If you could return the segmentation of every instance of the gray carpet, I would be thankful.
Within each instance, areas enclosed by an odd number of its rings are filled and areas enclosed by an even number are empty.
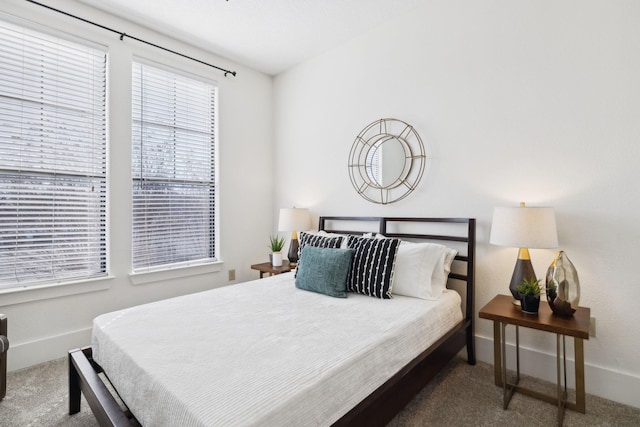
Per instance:
[[[502,410],[502,390],[493,384],[493,369],[491,365],[479,363],[475,366],[469,366],[461,359],[455,359],[426,387],[416,397],[389,425],[390,427],[435,426],[556,426],[556,406],[521,395],[515,394],[507,411]],[[81,413],[71,416],[67,416],[67,370],[66,359],[60,359],[8,374],[7,396],[0,404],[0,425],[5,427],[48,426],[98,426],[83,398]],[[587,395],[587,414],[582,414],[571,411],[566,412],[564,425],[568,427],[575,426],[640,426],[640,410],[593,396]],[[527,386],[553,394],[554,385],[524,377],[521,381]]]
[[[98,426],[97,422],[88,408],[86,401],[82,397],[82,412],[71,417],[68,414],[67,358],[63,358],[41,364],[18,371],[10,372],[7,377],[7,395],[0,403],[0,426],[12,427],[61,426]]]

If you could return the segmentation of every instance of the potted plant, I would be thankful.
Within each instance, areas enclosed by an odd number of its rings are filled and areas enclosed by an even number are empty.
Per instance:
[[[271,235],[270,238],[271,260],[274,267],[282,266],[282,250],[284,246],[285,242],[285,238],[277,235]]]
[[[526,278],[516,289],[520,295],[521,307],[523,312],[533,314],[537,314],[539,309],[541,289],[540,279],[532,278]]]

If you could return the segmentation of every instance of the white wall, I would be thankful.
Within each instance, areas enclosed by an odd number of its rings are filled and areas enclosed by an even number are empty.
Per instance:
[[[0,6],[0,19],[19,17],[108,46],[109,76],[108,90],[109,138],[109,216],[108,220],[110,279],[44,289],[0,294],[0,311],[8,316],[11,348],[8,354],[9,369],[13,370],[51,359],[65,356],[68,349],[90,344],[91,319],[102,313],[129,306],[228,284],[228,269],[237,269],[236,282],[256,278],[258,273],[249,269],[250,264],[267,260],[267,237],[272,232],[274,221],[272,205],[273,172],[272,153],[272,78],[153,32],[68,0],[46,2],[58,8],[211,63],[238,71],[237,77],[224,77],[222,73],[213,69],[128,39],[121,41],[117,35],[20,0],[4,0]],[[130,154],[130,79],[132,54],[143,57],[218,81],[219,91],[219,229],[221,263],[218,272],[202,274],[206,269],[191,269],[187,272],[164,274],[154,283],[133,285],[130,279],[130,215],[131,211]]]
[[[589,306],[597,324],[597,336],[585,342],[588,392],[640,407],[640,346],[637,289],[640,284],[635,264],[640,231],[639,212],[640,106],[640,1],[434,0],[343,45],[275,77],[276,207],[291,205],[310,208],[314,214],[426,216],[465,216],[478,218],[477,310],[498,293],[506,293],[518,250],[488,245],[493,206],[516,206],[522,200],[533,206],[553,206],[556,210],[560,244],[578,269],[582,287],[581,305]],[[347,161],[353,138],[369,123],[383,117],[399,118],[413,125],[426,143],[431,162],[416,192],[400,202],[384,206],[369,203],[356,194],[349,180]],[[527,331],[521,334],[525,360],[534,360],[523,371],[555,380],[555,338],[546,334]],[[492,323],[478,319],[479,358],[492,363]],[[543,277],[555,251],[531,250],[534,266],[539,277]]]

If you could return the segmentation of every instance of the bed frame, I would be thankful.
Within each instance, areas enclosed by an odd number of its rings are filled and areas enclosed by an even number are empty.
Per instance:
[[[475,218],[427,218],[324,216],[319,218],[319,229],[328,232],[344,234],[380,233],[388,237],[396,237],[409,240],[432,241],[450,245],[455,242],[466,247],[466,254],[461,249],[455,259],[458,268],[454,268],[449,276],[449,287],[456,281],[463,283],[461,292],[464,319],[444,336],[423,352],[336,422],[333,426],[384,426],[453,358],[466,346],[468,364],[476,364],[474,337],[474,274],[475,252]],[[84,395],[100,426],[130,426],[135,417],[116,400],[99,375],[104,370],[93,360],[91,347],[69,350],[69,415],[80,412],[81,393]],[[430,234],[414,232],[415,226],[447,231]],[[338,228],[342,224],[351,225],[356,224],[357,229],[347,230]]]

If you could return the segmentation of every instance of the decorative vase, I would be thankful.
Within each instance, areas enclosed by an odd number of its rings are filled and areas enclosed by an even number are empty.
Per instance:
[[[547,300],[553,313],[562,316],[572,316],[578,307],[580,296],[580,289],[578,275],[576,269],[567,256],[564,251],[559,251],[549,267],[546,277],[546,286]]]
[[[278,267],[282,266],[283,262],[282,253],[280,252],[274,252],[272,255],[272,266],[277,267]]]
[[[524,313],[533,314],[537,314],[539,310],[540,299],[540,295],[521,295],[521,308]]]

